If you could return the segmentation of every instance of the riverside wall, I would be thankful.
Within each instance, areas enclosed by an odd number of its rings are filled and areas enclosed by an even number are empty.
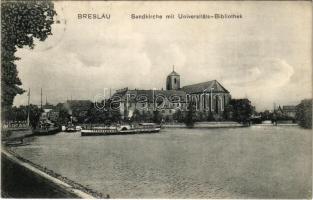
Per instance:
[[[45,172],[18,158],[8,151],[2,148],[1,157],[1,196],[4,198],[81,198],[92,199],[96,197],[86,192],[76,188],[65,182],[50,175]]]

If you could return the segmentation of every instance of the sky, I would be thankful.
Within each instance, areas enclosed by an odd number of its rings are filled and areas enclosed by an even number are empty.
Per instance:
[[[181,86],[212,80],[217,80],[228,90],[233,98],[249,98],[257,110],[272,109],[274,104],[279,105],[297,105],[301,99],[312,97],[312,16],[311,3],[302,1],[262,2],[241,1],[235,2],[228,1],[206,2],[162,2],[105,2],[63,1],[54,3],[57,14],[56,20],[61,23],[55,23],[52,28],[52,34],[43,42],[36,41],[34,50],[26,48],[18,49],[16,55],[22,59],[16,62],[23,89],[31,91],[31,103],[40,105],[40,87],[43,91],[43,100],[53,104],[71,99],[93,99],[107,88],[118,89],[126,87],[133,89],[140,89],[165,88],[166,77],[171,71],[174,64],[176,72],[180,74]],[[178,14],[211,14],[242,14],[241,19],[177,19]],[[78,14],[110,14],[110,19],[78,19]],[[163,19],[131,19],[131,14],[141,15],[146,14],[156,14],[163,15]],[[15,98],[14,105],[27,104],[27,92]],[[166,14],[175,14],[175,19],[164,19]]]

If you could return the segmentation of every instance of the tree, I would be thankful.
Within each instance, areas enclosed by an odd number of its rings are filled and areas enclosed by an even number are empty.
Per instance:
[[[15,106],[8,109],[6,110],[6,114],[8,122],[9,121],[18,121],[16,122],[26,121],[28,116],[28,106],[21,106],[17,107]],[[37,125],[39,121],[40,116],[42,112],[42,111],[38,106],[30,104],[29,107],[29,113],[30,125],[35,128]]]
[[[273,112],[272,114],[269,110],[264,110],[266,111],[260,112],[261,118],[262,121],[267,120],[272,120],[273,116]]]
[[[179,109],[174,113],[173,118],[173,119],[178,121],[179,122],[184,122],[184,113]]]
[[[35,105],[32,105],[31,103],[30,108],[30,125],[34,128],[36,128],[39,122],[40,117],[42,112],[42,109]]]
[[[307,100],[302,100],[300,104],[296,106],[296,120],[298,121],[299,125],[305,128],[312,128],[312,99],[305,99]]]
[[[132,120],[136,122],[140,121],[141,118],[140,113],[138,109],[135,109],[132,116]]]
[[[153,110],[153,122],[156,123],[160,123],[162,119],[162,115],[160,114],[159,110],[155,110],[154,112]]]
[[[111,110],[110,109],[109,114],[111,121],[116,122],[120,122],[121,121],[121,117],[122,117],[120,112],[115,110]]]
[[[208,114],[207,121],[215,121],[212,111],[209,111]]]
[[[144,111],[140,111],[137,109],[135,109],[133,113],[132,120],[138,122],[145,122],[150,120],[152,116],[148,113],[147,113]]]
[[[251,104],[250,100],[246,99],[232,99],[230,102],[231,107],[232,105],[233,116],[233,120],[240,122],[245,122],[249,121],[253,111],[253,108]]]
[[[111,116],[110,115],[108,111],[107,110],[99,109],[95,108],[97,107],[91,106],[87,112],[87,113],[86,117],[84,121],[88,122],[89,123],[111,123]],[[110,122],[108,122],[109,120]]]
[[[191,101],[188,105],[188,109],[184,122],[185,123],[187,127],[193,127],[194,125],[194,123],[196,119],[196,111],[195,106],[196,106],[195,102]]]
[[[53,3],[49,1],[24,1],[22,2],[14,1],[1,2],[1,93],[1,97],[2,117],[6,109],[10,109],[13,103],[14,98],[17,94],[21,94],[25,91],[20,87],[22,84],[18,76],[18,70],[17,72],[15,61],[19,59],[15,54],[18,48],[22,48],[26,46],[34,49],[34,38],[44,41],[51,34],[51,26],[53,23],[53,17],[57,14],[55,13]]]
[[[62,103],[58,103],[56,106],[56,111],[59,112],[58,120],[57,123],[60,124],[67,124],[68,120],[69,122],[70,116],[68,109],[64,106],[64,104]]]

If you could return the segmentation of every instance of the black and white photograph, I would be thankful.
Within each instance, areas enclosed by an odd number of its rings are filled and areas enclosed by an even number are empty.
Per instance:
[[[37,0],[21,1],[1,0],[1,198],[10,198],[115,199],[312,199],[312,1],[95,1]]]

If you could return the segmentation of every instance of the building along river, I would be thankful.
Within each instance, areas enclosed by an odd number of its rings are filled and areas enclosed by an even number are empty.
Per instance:
[[[55,135],[40,137],[33,137],[27,146],[9,147],[17,154],[33,162],[49,169],[87,187],[104,194],[109,194],[111,198],[311,198],[312,184],[311,180],[312,172],[312,139],[311,130],[302,129],[296,126],[253,126],[246,128],[205,129],[162,129],[160,133],[153,134],[107,136],[81,137],[79,132],[75,133],[60,133]]]

